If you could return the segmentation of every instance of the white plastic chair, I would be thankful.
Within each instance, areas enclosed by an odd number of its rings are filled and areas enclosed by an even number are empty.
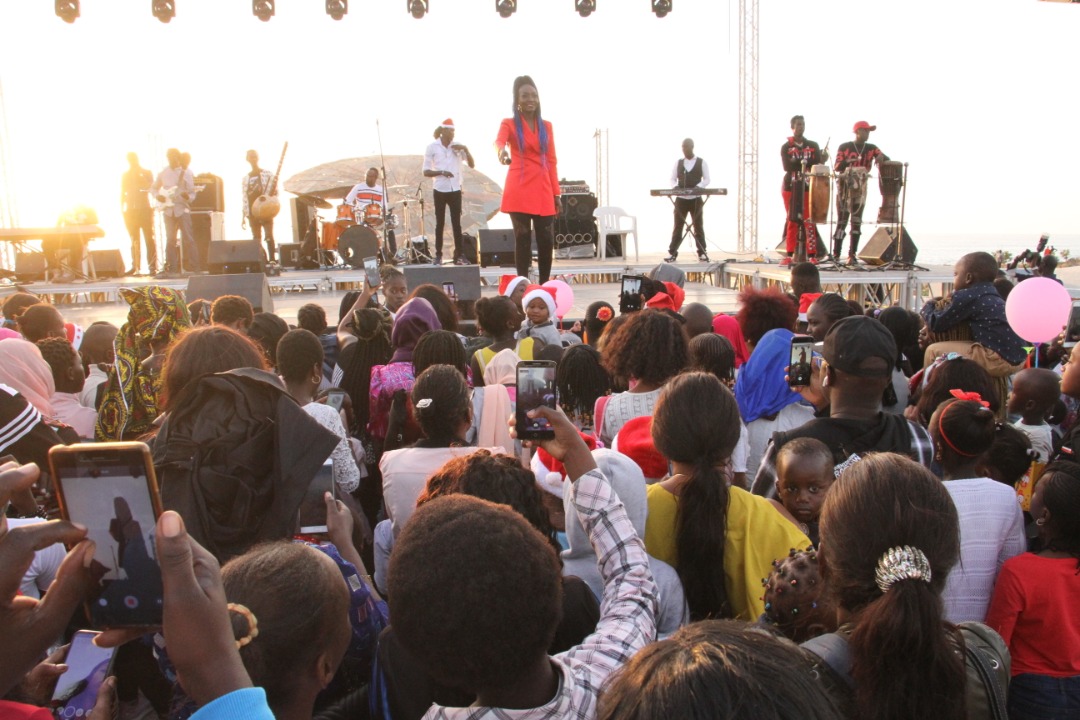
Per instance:
[[[601,260],[606,258],[606,239],[608,235],[619,235],[622,241],[624,258],[627,254],[627,246],[629,235],[633,234],[634,242],[635,262],[639,261],[638,237],[636,216],[629,215],[621,208],[613,206],[597,207],[593,214],[598,224],[598,256]],[[624,227],[623,219],[629,219],[628,227]]]

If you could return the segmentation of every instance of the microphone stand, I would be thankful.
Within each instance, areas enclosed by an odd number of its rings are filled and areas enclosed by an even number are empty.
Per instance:
[[[380,265],[387,262],[393,264],[394,256],[394,252],[388,252],[390,249],[387,236],[389,216],[388,218],[387,186],[388,180],[381,136],[381,128],[379,119],[377,117],[376,121],[377,133],[379,144],[380,164],[382,176],[382,198],[383,240],[382,247],[379,252],[380,258]]]
[[[416,195],[420,205],[420,228],[424,251],[423,252],[429,262],[434,262],[434,257],[431,253],[426,234],[425,207],[425,202],[422,191],[422,180],[418,185]]]

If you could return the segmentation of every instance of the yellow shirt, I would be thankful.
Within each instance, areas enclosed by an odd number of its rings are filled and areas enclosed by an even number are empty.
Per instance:
[[[768,500],[732,486],[729,490],[724,551],[725,587],[734,618],[751,621],[756,620],[764,611],[761,580],[769,575],[774,560],[787,556],[792,548],[804,549],[811,544],[809,538],[776,510]],[[677,568],[676,528],[679,499],[658,484],[647,486],[648,513],[644,540],[648,554]]]

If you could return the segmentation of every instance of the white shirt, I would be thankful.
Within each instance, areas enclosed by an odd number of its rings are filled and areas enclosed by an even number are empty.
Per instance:
[[[670,183],[672,188],[678,187],[679,181],[679,166],[680,162],[687,173],[693,168],[695,163],[699,158],[695,156],[689,159],[683,158],[676,162],[673,168]],[[702,178],[697,187],[706,187],[710,184],[711,179],[707,163],[704,159],[701,159],[701,166]],[[696,195],[680,196],[686,199],[694,199],[701,196]]]
[[[100,385],[106,381],[108,377],[108,373],[100,368],[97,364],[92,364],[89,368],[84,385],[83,390],[79,395],[79,402],[85,407],[96,410],[96,402],[98,389]]]
[[[368,205],[372,203],[378,203],[385,206],[385,196],[383,187],[378,184],[371,186],[367,185],[366,181],[362,181],[353,187],[344,200],[345,204],[352,205],[356,211],[360,212]]]
[[[80,395],[70,393],[56,392],[51,396],[50,401],[56,419],[72,427],[81,439],[94,440],[95,436],[95,427],[98,416],[96,409],[86,407],[80,404]]]
[[[361,474],[354,457],[347,438],[347,434],[339,412],[327,404],[312,402],[303,406],[304,411],[322,426],[341,438],[338,444],[331,453],[335,471],[335,479],[340,490],[347,493],[355,491],[359,486]]]
[[[1037,453],[1037,462],[1043,463],[1047,463],[1053,452],[1053,433],[1049,424],[1045,423],[1038,425],[1029,425],[1020,420],[1012,425],[1023,432],[1030,438],[1033,450]]]
[[[417,499],[426,486],[428,478],[437,472],[448,460],[475,452],[480,448],[472,447],[449,447],[445,448],[404,448],[384,453],[379,463],[383,485],[383,493],[386,513],[391,522],[394,535],[399,534],[414,511]]]
[[[454,149],[454,143],[449,147],[445,146],[441,140],[436,140],[427,147],[424,158],[423,170],[448,171],[453,172],[453,177],[439,176],[433,177],[433,190],[441,192],[453,192],[462,190],[462,161],[465,157],[463,151]]]

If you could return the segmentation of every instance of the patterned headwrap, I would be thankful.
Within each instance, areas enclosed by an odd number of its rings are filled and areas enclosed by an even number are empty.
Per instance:
[[[142,371],[142,362],[152,354],[154,344],[168,344],[173,342],[181,332],[193,326],[182,292],[159,286],[149,286],[141,288],[121,288],[119,294],[130,306],[128,319],[117,335],[114,344],[116,358],[114,367],[109,373],[99,411],[96,435],[98,441],[116,441],[149,431],[158,414],[158,398],[162,382],[160,374],[150,375]]]

